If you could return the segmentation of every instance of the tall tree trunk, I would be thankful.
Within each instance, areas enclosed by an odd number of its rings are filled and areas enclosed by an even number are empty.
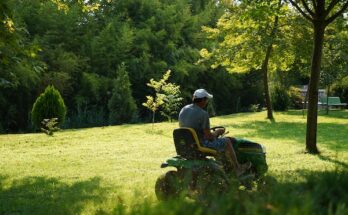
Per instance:
[[[306,143],[306,148],[307,152],[315,154],[319,153],[316,143],[317,143],[317,128],[318,94],[318,89],[320,73],[320,70],[322,54],[324,35],[326,25],[323,21],[319,20],[313,20],[314,30],[314,48],[312,57],[311,68],[311,75],[308,92],[309,97],[308,106],[307,122]]]
[[[265,58],[262,64],[261,70],[263,73],[264,90],[265,98],[267,109],[267,118],[271,120],[274,120],[271,102],[269,90],[268,71],[268,65],[270,57],[273,47],[273,42],[277,32],[279,19],[278,15],[276,15],[274,21],[272,30],[269,36],[271,38],[266,50],[266,53]],[[279,0],[278,7],[279,9],[281,6],[281,0]]]
[[[274,44],[270,44],[267,48],[267,50],[265,58],[261,69],[263,73],[263,77],[264,91],[266,104],[267,110],[267,118],[271,120],[273,120],[274,119],[273,114],[271,102],[269,90],[268,79],[268,64],[270,56],[272,49],[272,45]]]

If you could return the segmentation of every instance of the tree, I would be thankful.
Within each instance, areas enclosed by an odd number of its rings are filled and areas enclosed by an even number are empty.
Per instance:
[[[41,124],[44,119],[51,119],[56,118],[60,125],[65,121],[66,111],[66,107],[64,103],[64,101],[59,92],[59,91],[54,88],[54,86],[50,85],[45,90],[37,99],[34,104],[31,113],[31,117],[33,125],[37,127],[41,127]]]
[[[37,58],[39,48],[36,41],[31,41],[27,39],[28,34],[25,24],[22,23],[20,18],[14,13],[16,12],[15,7],[16,2],[9,0],[5,0],[0,2],[0,114],[1,122],[0,122],[7,131],[11,132],[21,130],[28,125],[28,114],[32,108],[32,104],[35,99],[36,88],[40,81],[40,75],[42,71],[42,63]]]
[[[114,87],[112,96],[108,102],[109,116],[109,120],[110,124],[120,124],[130,122],[135,119],[137,111],[137,107],[134,98],[132,97],[131,86],[125,64],[121,64],[118,68],[117,73],[117,77],[114,83]]]
[[[169,69],[163,76],[161,80],[157,81],[150,79],[150,81],[147,85],[155,90],[155,97],[151,96],[146,96],[147,100],[143,105],[147,108],[153,112],[152,122],[154,123],[155,113],[161,106],[162,108],[161,114],[166,117],[170,122],[172,117],[177,111],[181,103],[182,99],[180,96],[180,86],[172,83],[167,82],[170,76],[171,72]]]
[[[106,25],[104,29],[100,32],[98,36],[93,39],[91,45],[91,64],[93,65],[93,69],[99,74],[111,77],[116,69],[120,66],[123,61],[127,60],[128,56],[130,52],[133,47],[134,33],[130,26],[126,23],[125,23],[116,19]]]
[[[256,69],[263,73],[264,96],[267,108],[267,118],[273,121],[273,116],[269,88],[269,82],[268,73],[277,69],[285,69],[288,64],[292,62],[292,55],[286,52],[289,50],[283,47],[286,46],[286,40],[282,40],[277,37],[280,19],[285,9],[281,0],[275,1],[264,1],[260,2],[244,1],[236,1],[229,6],[229,11],[222,16],[218,22],[216,28],[209,28],[205,27],[204,29],[208,34],[208,38],[217,39],[218,45],[210,52],[206,49],[201,49],[201,55],[204,59],[213,60],[213,68],[224,66],[231,72],[245,72]]]
[[[313,0],[309,1],[301,0],[302,1],[289,0],[290,2],[304,18],[311,22],[314,31],[313,38],[314,45],[312,54],[311,69],[310,80],[308,92],[308,112],[307,119],[306,142],[306,150],[310,153],[316,154],[320,152],[317,147],[317,120],[318,88],[321,68],[321,64],[324,40],[324,36],[326,27],[330,24],[346,10],[348,6],[348,1],[344,0],[331,0],[329,3],[323,0]]]
[[[144,103],[141,104],[152,112],[152,122],[154,125],[155,119],[155,114],[157,110],[158,110],[161,105],[163,105],[164,101],[164,95],[162,94],[157,94],[157,92],[155,97],[151,96],[146,96],[147,101]]]
[[[162,106],[162,110],[161,113],[165,118],[166,116],[167,120],[171,122],[174,115],[178,113],[179,108],[183,99],[180,95],[181,94],[180,90],[180,86],[177,85],[172,83],[168,83],[164,85],[163,84],[162,89],[163,93],[165,96],[163,100],[164,102]]]
[[[343,29],[347,26],[343,18],[335,22],[331,25],[327,27],[326,34],[326,38],[325,43],[323,47],[323,52],[326,53],[323,57],[323,61],[320,79],[320,81],[325,87],[327,91],[327,104],[328,102],[328,98],[331,94],[331,86],[337,81],[343,79],[347,72],[348,65],[347,58],[348,60],[348,55],[347,51],[348,47],[348,39],[347,35],[346,35],[348,31]],[[326,114],[330,113],[329,112],[329,105],[326,106]]]
[[[118,1],[100,0],[96,1],[30,0],[21,0],[19,5],[17,0],[1,0],[0,8],[0,126],[4,132],[31,131],[28,118],[38,93],[43,91],[47,85],[52,84],[57,88],[64,98],[64,102],[69,110],[65,126],[72,127],[103,126],[109,124],[109,114],[108,103],[113,93],[115,73],[123,61],[127,66],[127,71],[130,81],[132,94],[139,110],[139,120],[147,120],[146,108],[141,105],[146,95],[150,95],[152,88],[144,87],[151,77],[159,81],[167,68],[172,68],[171,82],[181,85],[180,91],[186,102],[190,101],[192,92],[200,82],[201,87],[222,92],[215,97],[217,114],[227,114],[240,110],[252,104],[262,103],[262,88],[259,75],[255,76],[256,82],[250,80],[251,72],[247,74],[229,74],[224,67],[212,70],[208,64],[195,64],[200,58],[199,50],[213,43],[205,38],[200,26],[213,26],[225,10],[220,2],[215,0],[134,0]],[[174,115],[162,105],[157,111],[167,118]],[[256,88],[253,83],[258,83]]]

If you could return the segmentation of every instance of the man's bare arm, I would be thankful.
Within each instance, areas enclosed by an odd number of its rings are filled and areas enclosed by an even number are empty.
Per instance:
[[[220,135],[222,135],[225,131],[226,130],[222,128],[218,128],[220,129],[217,129],[213,132],[212,133],[210,129],[206,129],[202,130],[204,131],[204,138],[210,140],[212,140]]]

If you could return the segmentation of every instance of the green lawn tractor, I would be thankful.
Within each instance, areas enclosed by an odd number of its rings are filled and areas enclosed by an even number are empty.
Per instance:
[[[155,189],[156,195],[159,200],[165,200],[178,197],[181,195],[196,196],[201,197],[213,192],[222,192],[228,189],[231,179],[237,180],[241,184],[250,187],[251,182],[261,179],[267,171],[268,167],[266,161],[266,155],[265,148],[260,144],[243,139],[233,139],[233,146],[239,162],[244,163],[250,161],[253,165],[248,171],[238,178],[235,175],[230,163],[226,160],[224,155],[213,149],[204,147],[201,144],[194,129],[190,128],[178,128],[173,131],[174,142],[177,154],[178,155],[161,164],[161,168],[172,167],[170,170],[158,178],[156,182]],[[211,130],[214,130],[222,127],[215,127]]]

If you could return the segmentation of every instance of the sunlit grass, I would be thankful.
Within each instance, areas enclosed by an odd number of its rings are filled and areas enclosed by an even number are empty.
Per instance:
[[[0,214],[48,214],[111,213],[118,204],[123,204],[126,208],[141,203],[146,200],[152,204],[157,204],[154,192],[154,185],[157,177],[168,170],[159,168],[161,163],[170,157],[175,155],[175,149],[172,140],[172,130],[177,127],[177,122],[171,123],[156,123],[152,130],[152,124],[127,125],[85,129],[67,130],[55,133],[53,137],[42,134],[32,134],[0,135]],[[267,149],[268,174],[280,182],[289,182],[294,183],[303,181],[305,172],[313,171],[317,172],[330,171],[336,168],[348,169],[348,111],[332,111],[329,116],[321,113],[318,122],[318,146],[321,152],[320,156],[305,154],[305,139],[306,119],[300,110],[275,114],[276,122],[270,122],[265,119],[265,112],[236,114],[211,118],[211,126],[220,125],[226,126],[232,136],[243,137],[264,144]]]

